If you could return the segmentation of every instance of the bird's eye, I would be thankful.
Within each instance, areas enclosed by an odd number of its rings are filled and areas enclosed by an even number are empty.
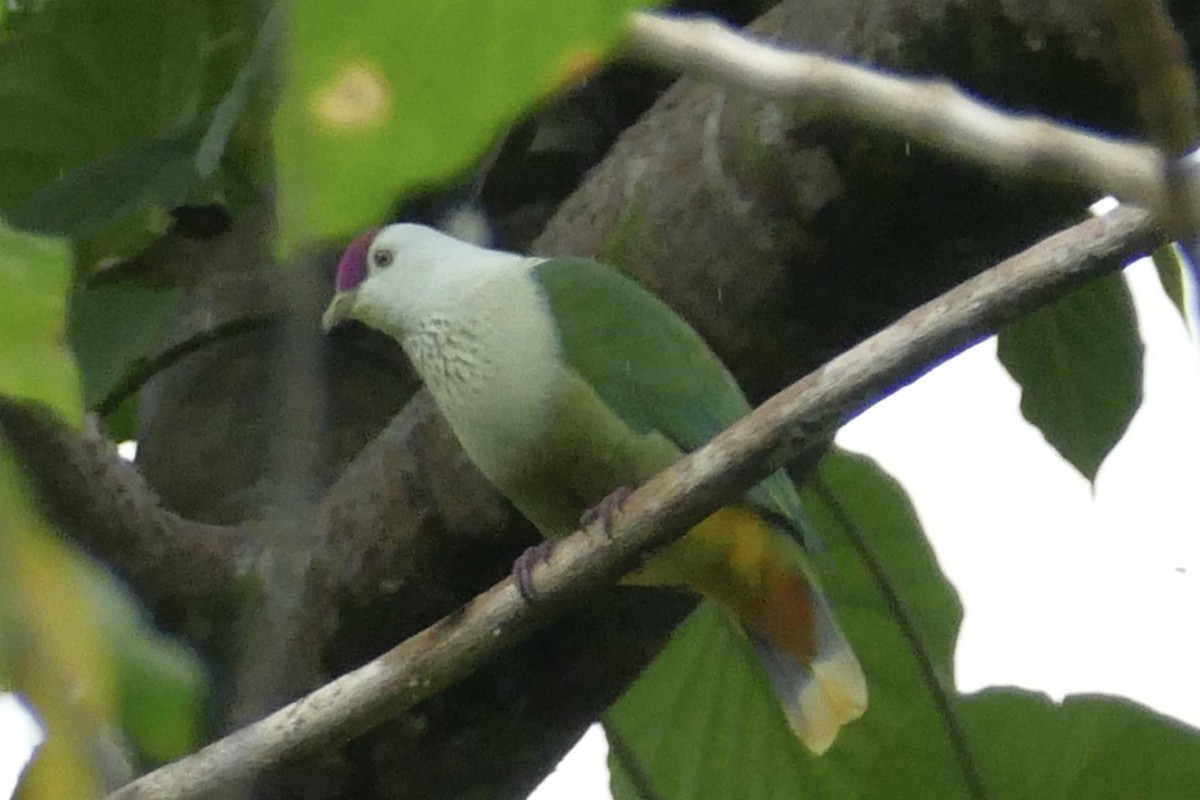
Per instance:
[[[379,249],[374,252],[372,258],[374,266],[380,269],[385,268],[391,265],[394,259],[393,253],[387,249]]]

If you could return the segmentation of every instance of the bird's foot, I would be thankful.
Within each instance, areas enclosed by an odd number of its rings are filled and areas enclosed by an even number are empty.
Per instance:
[[[555,540],[548,539],[528,548],[513,562],[512,575],[519,593],[527,603],[533,603],[537,598],[537,592],[532,582],[532,572],[537,563],[548,563],[555,546]]]
[[[581,527],[585,528],[599,520],[603,520],[603,531],[608,539],[612,540],[613,518],[633,492],[632,488],[628,486],[620,486],[600,500],[597,504],[583,513],[580,521]]]

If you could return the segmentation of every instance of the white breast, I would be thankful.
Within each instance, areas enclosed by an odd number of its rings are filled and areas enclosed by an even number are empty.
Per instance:
[[[458,293],[455,305],[427,315],[408,331],[401,342],[470,457],[492,481],[504,485],[506,476],[527,460],[525,456],[537,448],[549,422],[550,411],[562,383],[562,371],[556,330],[548,307],[531,272],[538,260],[524,259],[519,269],[502,269],[467,292]]]

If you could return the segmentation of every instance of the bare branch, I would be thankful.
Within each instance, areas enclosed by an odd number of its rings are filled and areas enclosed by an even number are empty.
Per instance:
[[[632,54],[645,60],[778,99],[787,99],[820,109],[828,115],[853,119],[940,149],[966,159],[1019,175],[1054,179],[1095,188],[1096,192],[1155,209],[1164,209],[1167,195],[1162,158],[1153,147],[1088,132],[1036,116],[1011,114],[973,99],[944,80],[905,78],[823,56],[778,47],[709,19],[687,19],[661,14],[638,13],[631,16],[628,45]]]
[[[924,305],[780,393],[744,419],[637,490],[615,517],[611,543],[595,525],[559,542],[552,561],[533,571],[540,601],[531,605],[522,600],[511,579],[506,579],[459,610],[366,665],[188,757],[150,773],[111,795],[110,800],[184,798],[201,796],[247,778],[278,761],[351,738],[463,677],[552,617],[573,600],[614,580],[638,562],[639,554],[667,544],[714,509],[732,499],[781,464],[820,443],[838,425],[945,358],[1025,312],[1095,276],[1114,271],[1132,257],[1156,246],[1162,238],[1145,211],[1123,207],[1104,217],[1090,220],[1053,236]]]

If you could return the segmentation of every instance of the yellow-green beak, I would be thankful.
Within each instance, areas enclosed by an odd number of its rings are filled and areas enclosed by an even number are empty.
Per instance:
[[[350,318],[356,299],[356,290],[349,290],[336,293],[322,317],[322,328],[327,333],[340,323]]]

